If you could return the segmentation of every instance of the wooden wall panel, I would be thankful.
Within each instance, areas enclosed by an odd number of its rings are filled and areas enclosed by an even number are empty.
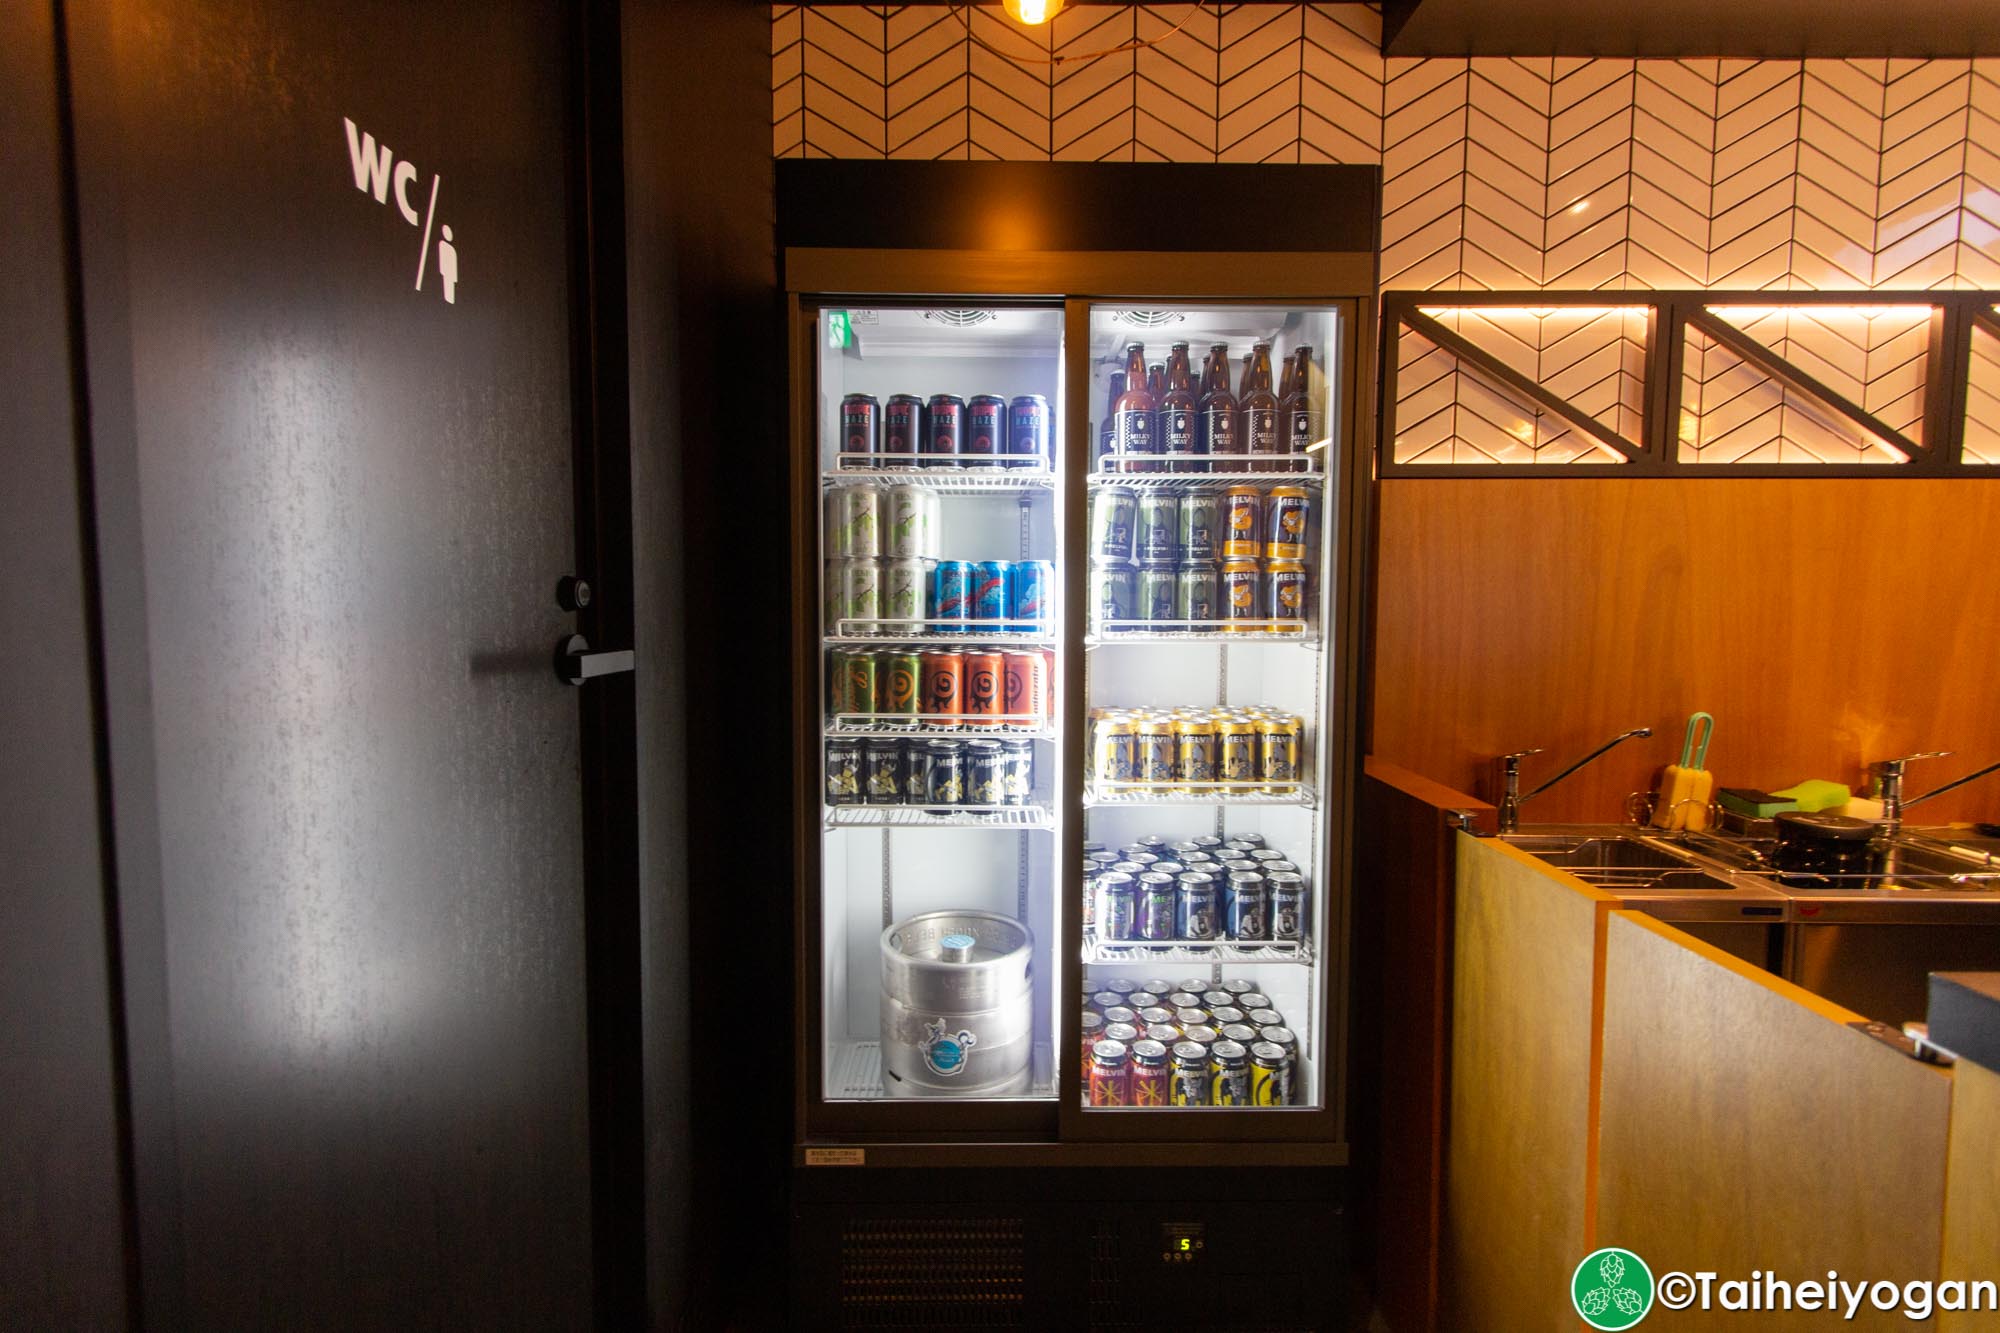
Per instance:
[[[1937,1274],[1941,1254],[1947,1133],[1951,1110],[1952,1076],[1843,1025],[1856,1016],[1637,912],[1610,913],[1605,943],[1600,1155],[1597,1182],[1597,1242],[1631,1249],[1659,1274],[1710,1270],[1727,1277],[1767,1269],[1794,1279],[1834,1269],[1850,1277],[1913,1279]],[[1755,1315],[1759,1329],[1827,1328],[1828,1314],[1795,1310]],[[1863,1309],[1854,1328],[1908,1328],[1901,1314]],[[1741,1315],[1687,1315],[1691,1327],[1733,1328]]]
[[[1718,719],[1710,763],[1720,785],[1781,786],[1816,775],[1860,786],[1866,761],[1940,748],[1958,756],[1912,766],[1909,790],[1918,793],[2000,756],[2000,693],[1991,689],[2000,621],[1993,552],[2000,547],[2000,479],[1399,479],[1381,483],[1371,753],[1447,784],[1488,795],[1489,756],[1539,746],[1547,751],[1524,762],[1526,789],[1619,731],[1649,723],[1657,735],[1622,747],[1526,806],[1527,821],[1618,819],[1624,796],[1677,754],[1686,713],[1705,708]],[[1917,823],[2000,814],[2000,776],[1918,806]]]
[[[1496,841],[1457,834],[1456,902],[1443,1240],[1440,1259],[1440,1327],[1448,1329],[1573,1330],[1577,1322],[1563,1295],[1591,1234],[1590,1179],[1600,918],[1609,916],[1617,900]]]
[[[2000,1074],[1966,1060],[1955,1066],[1944,1222],[1944,1253],[1941,1276],[1944,1280],[2000,1279],[2000,1267],[1994,1260],[2000,1253],[2000,1129]],[[1937,1333],[1965,1333],[1992,1328],[1997,1319],[1991,1311],[1975,1312],[1940,1313],[1937,1317]]]

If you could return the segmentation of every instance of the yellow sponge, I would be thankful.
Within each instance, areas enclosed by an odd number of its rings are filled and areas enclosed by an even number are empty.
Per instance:
[[[1772,794],[1795,802],[1799,810],[1807,812],[1820,812],[1842,806],[1852,798],[1850,787],[1827,780],[1811,779]]]

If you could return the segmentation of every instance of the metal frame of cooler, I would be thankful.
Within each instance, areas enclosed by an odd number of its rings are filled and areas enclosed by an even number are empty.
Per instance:
[[[794,1162],[878,1165],[1341,1165],[1347,1161],[1352,835],[1364,664],[1364,616],[1373,512],[1372,442],[1377,343],[1374,254],[1362,252],[1251,252],[858,250],[793,247],[784,252],[791,387],[791,527],[795,590],[817,587],[822,549],[817,410],[818,310],[827,305],[951,302],[1046,303],[1064,307],[1064,414],[1057,485],[1063,492],[1060,581],[1067,616],[1056,667],[1062,679],[1062,804],[1068,814],[1057,851],[1064,934],[1057,941],[1059,1034],[1077,1033],[1082,962],[1074,910],[1084,831],[1087,474],[1091,463],[1089,384],[1089,313],[1092,305],[1149,302],[1336,307],[1350,344],[1326,373],[1337,383],[1339,449],[1330,450],[1324,486],[1326,512],[1341,524],[1322,575],[1326,696],[1322,702],[1324,771],[1318,775],[1327,914],[1323,957],[1315,971],[1324,1021],[1323,1105],[1315,1109],[1149,1112],[1093,1116],[1064,1085],[1077,1071],[1065,1062],[1052,1100],[1006,1102],[901,1101],[831,1102],[823,1100],[821,909],[821,710],[817,616],[794,619],[794,804],[797,841]]]

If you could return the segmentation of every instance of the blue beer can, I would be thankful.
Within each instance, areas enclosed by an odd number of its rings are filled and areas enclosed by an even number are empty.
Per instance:
[[[934,633],[967,633],[964,622],[973,615],[975,579],[975,565],[965,561],[939,561],[932,574],[932,594],[928,611]]]
[[[999,622],[1009,617],[1012,607],[1013,565],[1005,561],[981,561],[974,566],[971,618],[977,621]],[[974,627],[977,633],[988,635],[1003,632],[999,625],[990,623]]]
[[[1176,935],[1183,941],[1212,941],[1219,936],[1217,917],[1216,888],[1213,876],[1203,872],[1189,871],[1179,876],[1176,886]]]
[[[1013,627],[1016,632],[1047,634],[1051,629],[1050,595],[1054,585],[1054,571],[1052,561],[1032,560],[1013,563],[1012,570],[1011,606],[1010,614],[1013,619],[1024,623]]]

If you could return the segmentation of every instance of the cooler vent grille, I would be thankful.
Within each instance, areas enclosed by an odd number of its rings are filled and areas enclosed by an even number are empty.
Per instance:
[[[1020,1327],[1025,1325],[1025,1250],[1021,1218],[903,1218],[854,1220],[844,1224],[841,1237],[840,1302],[843,1328],[931,1328],[938,1329]]]
[[[1121,1226],[1115,1221],[1100,1219],[1093,1222],[1089,1256],[1089,1301],[1091,1326],[1095,1328],[1129,1319],[1132,1312],[1125,1307]]]

